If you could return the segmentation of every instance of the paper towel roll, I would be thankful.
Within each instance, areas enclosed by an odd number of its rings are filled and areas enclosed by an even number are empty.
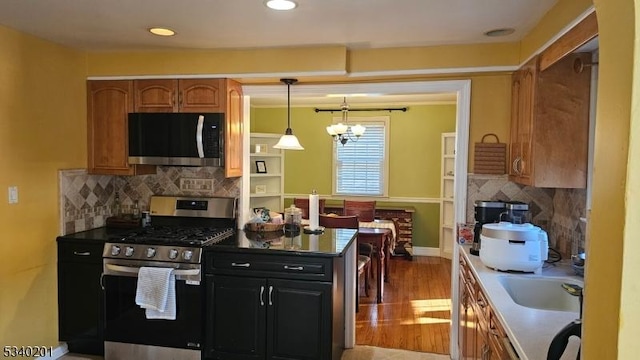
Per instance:
[[[317,230],[319,227],[319,196],[315,191],[309,195],[309,228],[312,230]]]
[[[309,237],[309,250],[312,251],[318,251],[319,249],[319,235],[314,234],[310,234]]]

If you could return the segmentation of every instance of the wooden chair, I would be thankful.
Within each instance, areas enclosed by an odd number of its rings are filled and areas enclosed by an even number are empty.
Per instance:
[[[344,200],[343,207],[343,215],[354,215],[358,216],[359,221],[364,222],[370,222],[374,221],[375,217],[375,211],[376,201],[366,201],[348,200]]]
[[[370,244],[362,243],[358,243],[358,275],[365,274],[364,279],[365,277],[365,294],[368,298],[369,279],[372,275],[371,266],[371,258],[373,255],[373,248]],[[359,229],[359,220],[357,216],[342,216],[319,214],[319,225],[328,228],[340,228]]]
[[[358,217],[354,215],[350,216],[345,216],[331,215],[319,214],[319,225],[328,228],[340,228],[359,229],[359,221]]]
[[[305,219],[309,219],[309,199],[307,198],[294,198],[293,203],[296,207],[301,209],[302,213],[302,218]],[[319,199],[319,214],[323,214],[325,211],[324,212],[325,204],[326,199]]]

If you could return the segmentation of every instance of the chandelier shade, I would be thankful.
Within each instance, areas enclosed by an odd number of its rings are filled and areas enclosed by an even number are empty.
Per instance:
[[[341,122],[326,127],[327,132],[336,142],[340,142],[343,146],[350,140],[356,142],[364,133],[366,129],[363,125],[357,124],[351,127],[347,125],[348,120],[348,116],[349,106],[346,101],[346,97],[345,97],[341,106],[342,120]]]

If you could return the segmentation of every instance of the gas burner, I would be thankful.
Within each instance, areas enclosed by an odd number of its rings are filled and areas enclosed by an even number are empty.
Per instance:
[[[194,246],[201,247],[219,242],[227,238],[235,233],[233,228],[190,227],[189,227],[156,226],[152,227],[140,228],[128,233],[121,234],[110,241],[137,244],[177,245],[188,246]]]

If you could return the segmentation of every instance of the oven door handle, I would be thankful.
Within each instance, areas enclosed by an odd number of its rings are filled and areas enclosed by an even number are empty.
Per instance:
[[[140,269],[139,267],[135,267],[125,266],[110,264],[105,264],[106,268],[110,270],[120,272],[127,273],[138,274]],[[188,270],[173,270],[173,274],[177,276],[195,276],[200,274],[200,269],[190,269]]]

